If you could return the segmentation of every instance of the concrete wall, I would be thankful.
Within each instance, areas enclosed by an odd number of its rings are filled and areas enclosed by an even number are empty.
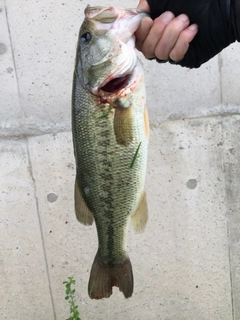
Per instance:
[[[33,319],[43,320],[66,319],[69,315],[62,282],[72,275],[76,278],[77,300],[82,320],[128,319],[133,320],[240,320],[240,190],[239,186],[240,172],[240,107],[240,45],[234,44],[199,69],[189,70],[176,66],[155,64],[142,58],[144,64],[148,97],[148,107],[151,123],[151,138],[146,186],[150,213],[149,223],[144,233],[139,235],[129,230],[128,248],[134,269],[135,285],[133,297],[126,301],[116,288],[112,298],[100,301],[93,301],[88,298],[87,289],[90,268],[96,251],[97,243],[95,227],[85,227],[76,222],[73,207],[73,189],[75,169],[71,137],[71,86],[77,36],[83,17],[83,10],[89,1],[70,0],[0,0],[0,216],[0,319],[28,320]],[[124,0],[120,6],[135,7],[138,1]],[[113,2],[104,0],[100,5],[109,5]]]

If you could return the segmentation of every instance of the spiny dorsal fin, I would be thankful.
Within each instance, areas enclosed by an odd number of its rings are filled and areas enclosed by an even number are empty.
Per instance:
[[[143,232],[147,223],[148,217],[148,208],[147,203],[146,194],[145,190],[144,190],[140,199],[136,212],[131,216],[131,220],[133,227],[136,232]]]
[[[78,179],[77,175],[76,177],[75,184],[75,210],[76,216],[79,222],[85,225],[92,225],[94,219],[93,214],[88,207],[83,197],[79,188]]]

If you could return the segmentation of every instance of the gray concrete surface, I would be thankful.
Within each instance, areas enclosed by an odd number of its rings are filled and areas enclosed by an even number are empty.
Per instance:
[[[135,285],[133,297],[126,300],[116,287],[111,298],[100,301],[93,301],[88,298],[87,286],[91,265],[96,252],[97,244],[95,226],[85,227],[76,222],[73,207],[73,188],[75,172],[70,123],[71,83],[78,29],[83,18],[83,10],[89,1],[73,1],[0,0],[0,227],[0,320],[61,320],[69,317],[63,282],[69,276],[74,276],[76,280],[77,300],[82,320],[146,320],[240,320],[240,199],[239,188],[240,130],[239,45],[234,44],[199,69],[191,70],[169,65],[159,65],[141,58],[145,68],[151,131],[146,185],[150,215],[149,222],[144,234],[136,234],[129,229],[128,248],[133,266]],[[123,1],[121,6],[136,7],[137,1]],[[100,5],[108,5],[113,3],[103,0]]]

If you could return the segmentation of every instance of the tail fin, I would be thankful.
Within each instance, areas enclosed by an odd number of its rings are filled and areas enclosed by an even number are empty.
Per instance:
[[[108,298],[112,295],[112,287],[115,286],[119,287],[119,290],[124,293],[125,298],[131,297],[133,292],[133,276],[131,263],[128,257],[122,262],[113,266],[109,266],[103,263],[97,253],[93,263],[89,281],[88,288],[89,297],[93,299],[97,299]]]

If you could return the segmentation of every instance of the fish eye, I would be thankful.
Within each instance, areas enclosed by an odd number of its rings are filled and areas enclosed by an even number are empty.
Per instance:
[[[84,42],[89,42],[90,41],[92,37],[90,33],[89,32],[85,32],[85,33],[81,35],[81,41]]]

